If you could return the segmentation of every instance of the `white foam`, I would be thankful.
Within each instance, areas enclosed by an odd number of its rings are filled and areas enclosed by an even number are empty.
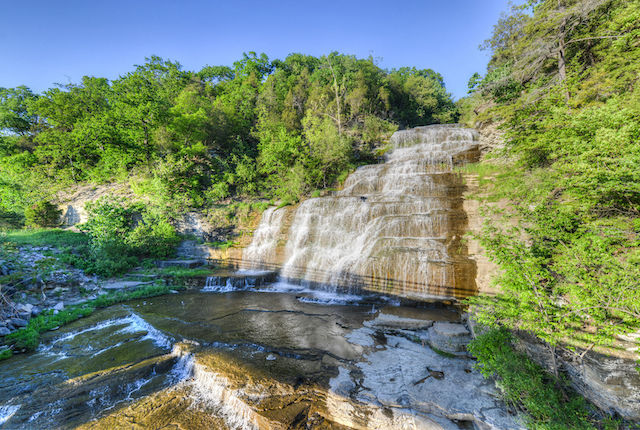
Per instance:
[[[90,327],[70,332],[56,338],[47,344],[39,344],[37,351],[41,353],[45,353],[54,357],[56,361],[67,358],[69,356],[61,351],[55,351],[54,348],[58,345],[71,340],[80,335],[93,332],[111,327],[120,326],[124,326],[114,333],[124,333],[147,332],[140,340],[152,340],[157,346],[168,349],[172,347],[172,340],[143,319],[138,315],[133,313],[125,317],[103,321]],[[121,346],[125,342],[119,342],[96,351],[92,353],[92,356],[96,356],[114,348]],[[93,346],[86,344],[83,349],[88,352],[93,352]]]
[[[138,315],[136,313],[132,313],[125,319],[131,322],[129,324],[118,332],[133,333],[140,331],[145,331],[148,333],[140,340],[144,340],[148,339],[153,341],[156,346],[168,349],[172,347],[172,342],[170,338],[165,335],[159,330],[154,327]]]
[[[230,278],[227,278],[225,285],[219,284],[219,277],[212,276],[207,278],[205,285],[201,290],[201,292],[205,292],[220,293],[230,292],[235,290],[239,290],[239,288],[234,287],[232,283]]]
[[[0,425],[4,424],[5,423],[20,409],[21,405],[3,405],[1,406],[0,407]]]
[[[175,346],[173,354],[179,356],[178,360],[171,370],[169,376],[170,381],[172,384],[176,384],[180,382],[188,380],[193,374],[195,362],[193,355],[190,353],[182,353],[182,351],[176,351]]]

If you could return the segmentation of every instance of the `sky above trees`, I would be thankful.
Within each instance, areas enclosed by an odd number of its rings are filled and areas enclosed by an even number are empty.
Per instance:
[[[271,58],[283,58],[292,52],[319,55],[337,51],[362,57],[373,56],[384,69],[410,66],[433,69],[443,75],[448,90],[458,99],[466,94],[468,78],[475,72],[484,72],[489,56],[477,46],[488,37],[501,12],[507,9],[508,0],[451,0],[446,2],[418,0],[395,2],[372,0],[306,2],[285,0],[274,2],[240,0],[232,1],[198,0],[173,1],[167,0],[115,0],[103,2],[37,0],[28,2],[2,1],[3,23],[0,30],[0,87],[28,86],[38,93],[57,83],[66,84],[80,81],[83,75],[102,76],[113,79],[131,69],[132,65],[144,63],[145,56],[157,55],[180,62],[185,68],[197,70],[206,65],[230,65],[246,51],[264,52]]]

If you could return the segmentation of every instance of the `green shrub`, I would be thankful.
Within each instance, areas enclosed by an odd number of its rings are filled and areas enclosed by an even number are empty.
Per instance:
[[[172,255],[176,247],[180,241],[175,229],[166,219],[156,215],[147,214],[143,215],[143,220],[127,235],[125,242],[131,249],[137,255],[159,258],[168,257]]]
[[[140,264],[140,258],[160,258],[171,256],[180,240],[174,228],[165,217],[151,212],[143,208],[131,206],[126,206],[122,200],[114,199],[102,199],[86,205],[89,216],[88,221],[81,227],[91,239],[90,246],[90,258],[83,256],[76,256],[67,258],[88,272],[97,274],[101,276],[111,276],[123,272]]]
[[[512,333],[503,328],[490,330],[479,336],[469,344],[469,350],[478,360],[476,367],[486,378],[496,377],[506,403],[526,413],[527,427],[531,429],[591,429],[614,424],[610,423],[600,423],[596,426],[593,422],[588,405],[584,399],[573,391],[562,380],[557,380],[525,355],[514,350]]]
[[[44,200],[34,204],[25,209],[25,224],[29,227],[53,227],[59,225],[62,212],[57,206],[48,201]]]
[[[8,348],[7,348],[0,351],[0,361],[10,358],[13,354],[12,350]]]

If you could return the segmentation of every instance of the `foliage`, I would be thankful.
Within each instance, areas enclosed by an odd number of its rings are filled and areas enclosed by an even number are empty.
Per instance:
[[[164,216],[145,210],[140,207],[126,206],[122,201],[115,199],[101,199],[87,203],[88,221],[80,227],[90,237],[90,258],[77,258],[71,262],[89,272],[104,276],[111,276],[125,271],[139,264],[141,257],[160,258],[172,255],[180,239],[171,223]]]
[[[25,224],[29,227],[53,227],[59,225],[62,212],[57,206],[48,201],[44,200],[32,205],[25,210]]]
[[[0,90],[0,217],[17,226],[25,209],[44,198],[52,200],[56,192],[77,183],[95,183],[128,180],[166,214],[174,215],[192,208],[212,207],[220,201],[232,197],[274,197],[294,202],[315,188],[329,186],[354,166],[374,159],[376,150],[396,128],[456,120],[457,112],[440,75],[429,69],[403,68],[389,71],[379,68],[372,60],[334,53],[320,57],[292,54],[283,60],[270,60],[263,54],[248,53],[231,66],[207,66],[197,72],[183,70],[181,64],[153,56],[115,80],[86,76],[78,83],[62,85],[34,95],[26,86]]]
[[[640,87],[637,80],[640,49],[639,0],[538,0],[516,8],[502,18],[487,46],[494,53],[485,77],[474,76],[470,84],[475,93],[459,104],[467,121],[480,123],[490,121],[500,123],[507,143],[504,148],[494,150],[490,156],[500,159],[502,167],[488,174],[492,180],[482,183],[487,202],[507,198],[511,205],[504,211],[487,209],[488,223],[478,238],[502,271],[497,281],[502,291],[496,296],[471,299],[480,321],[486,325],[527,331],[544,340],[554,359],[559,349],[581,355],[590,349],[609,346],[616,336],[640,329],[640,284],[636,281],[640,275],[640,187]]]
[[[469,350],[478,360],[476,367],[486,378],[496,377],[504,398],[511,406],[526,412],[527,429],[574,429],[619,428],[612,420],[598,421],[591,413],[586,401],[564,384],[561,380],[555,379],[525,355],[513,349],[513,336],[505,329],[493,329],[479,336],[470,343]]]
[[[1,350],[0,351],[0,361],[10,358],[13,354],[12,350],[8,348],[6,348]]]

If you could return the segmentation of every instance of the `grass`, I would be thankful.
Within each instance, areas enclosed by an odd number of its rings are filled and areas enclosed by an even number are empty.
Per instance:
[[[0,353],[0,359],[8,358],[16,351],[28,352],[36,349],[40,341],[40,335],[47,331],[64,325],[91,314],[97,309],[106,307],[129,300],[152,297],[166,294],[173,290],[180,290],[184,287],[154,284],[141,287],[132,291],[119,291],[101,295],[95,299],[68,308],[55,314],[51,311],[44,313],[30,320],[27,326],[11,333],[5,337],[5,343],[11,346],[11,349],[5,350]]]
[[[234,246],[236,243],[232,240],[226,240],[228,241],[223,241],[209,242],[205,243],[205,245],[218,249],[225,250]]]
[[[49,246],[61,248],[66,247],[76,247],[87,246],[89,242],[89,238],[86,234],[62,229],[57,228],[53,229],[34,229],[10,230],[6,232],[4,240],[15,244],[19,246]]]
[[[194,268],[170,267],[166,267],[150,272],[162,276],[168,276],[176,278],[194,277],[201,276],[209,276],[212,272],[212,268],[204,268],[202,267]]]

